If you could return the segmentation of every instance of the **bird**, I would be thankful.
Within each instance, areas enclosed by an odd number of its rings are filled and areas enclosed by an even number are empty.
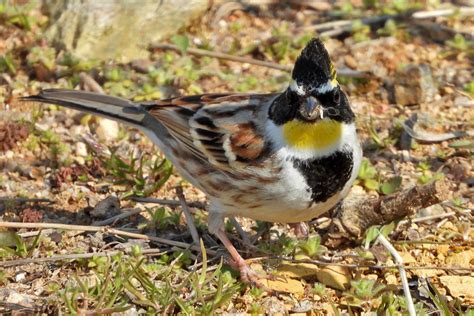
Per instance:
[[[39,94],[25,97],[21,100],[58,105],[119,121],[141,130],[173,164],[179,174],[206,195],[209,201],[208,228],[224,245],[238,269],[242,280],[258,285],[259,276],[246,262],[229,239],[224,229],[225,218],[239,216],[263,221],[294,224],[311,220],[335,207],[348,193],[358,173],[362,158],[362,151],[356,130],[355,117],[347,97],[338,82],[335,68],[323,43],[319,38],[313,38],[306,45],[296,59],[288,86],[282,92],[261,94],[215,93],[177,97],[154,101],[134,102],[121,98],[77,90],[57,89],[42,90]]]

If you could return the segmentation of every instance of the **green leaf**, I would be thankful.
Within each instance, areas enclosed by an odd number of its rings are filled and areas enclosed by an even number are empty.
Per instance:
[[[384,236],[384,237],[388,237],[388,235],[392,232],[393,232],[396,227],[396,225],[395,221],[392,221],[392,222],[386,225],[382,226],[382,228],[380,230],[380,234]]]
[[[187,36],[183,35],[174,35],[171,39],[171,40],[180,50],[182,54],[185,54],[187,50],[189,47],[189,40]]]
[[[368,249],[371,242],[376,239],[379,234],[379,226],[372,226],[365,232],[364,247],[366,249]]]
[[[0,231],[0,247],[11,247],[16,246],[18,245],[21,238],[17,233],[10,231]]]
[[[377,180],[371,179],[365,179],[364,181],[364,185],[367,189],[372,190],[377,190],[379,187],[379,182]]]
[[[401,188],[402,178],[399,176],[397,176],[390,179],[381,185],[380,189],[383,194],[388,195],[393,193],[399,190],[400,186]]]
[[[448,145],[449,147],[454,148],[470,148],[474,147],[474,142],[473,142],[469,140],[458,140]]]

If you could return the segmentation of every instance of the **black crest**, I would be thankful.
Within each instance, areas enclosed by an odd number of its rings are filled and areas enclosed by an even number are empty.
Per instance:
[[[336,74],[328,53],[321,40],[317,38],[313,38],[308,43],[301,53],[296,62],[293,70],[292,77],[298,84],[313,87],[317,87],[322,84],[326,83],[330,80],[334,79]]]

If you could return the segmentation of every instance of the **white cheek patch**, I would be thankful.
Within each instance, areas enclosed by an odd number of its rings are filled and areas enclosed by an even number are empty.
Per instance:
[[[317,88],[316,87],[315,91],[320,94],[324,94],[331,91],[337,87],[337,81],[336,81],[333,79],[332,79],[327,82],[321,85]]]
[[[316,88],[309,88],[311,89],[307,92],[310,92],[314,91],[320,94],[324,94],[331,91],[337,87],[337,81],[334,79],[330,79],[325,83]],[[304,96],[306,93],[305,89],[300,85],[293,79],[291,82],[289,87],[291,91],[295,92],[299,95]]]
[[[298,83],[294,80],[292,80],[289,87],[291,91],[296,92],[297,94],[302,96],[305,95],[305,92],[302,86],[298,85]]]

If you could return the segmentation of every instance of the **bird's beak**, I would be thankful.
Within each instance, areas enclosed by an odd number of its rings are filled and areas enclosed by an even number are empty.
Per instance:
[[[309,96],[303,104],[301,104],[300,112],[303,117],[308,120],[324,119],[324,110],[322,106],[317,99],[311,96]]]

